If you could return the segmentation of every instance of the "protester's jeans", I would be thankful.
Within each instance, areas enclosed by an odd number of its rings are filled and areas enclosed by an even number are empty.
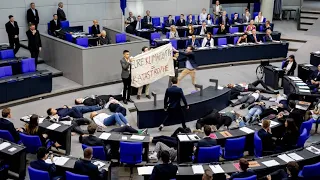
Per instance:
[[[83,114],[90,112],[101,110],[101,107],[96,105],[92,106],[75,106],[71,108],[74,109],[76,111],[78,111]]]
[[[250,109],[248,113],[245,117],[248,122],[249,122],[250,118],[252,118],[251,122],[254,122],[256,120],[257,116],[259,116],[262,112],[261,108],[259,107],[254,107]]]
[[[104,120],[104,125],[106,126],[110,126],[116,124],[116,123],[121,126],[121,125],[125,125],[128,124],[128,123],[125,117],[120,113],[116,113],[112,115],[105,119]]]

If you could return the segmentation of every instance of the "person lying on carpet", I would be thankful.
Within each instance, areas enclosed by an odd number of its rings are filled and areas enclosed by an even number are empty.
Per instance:
[[[266,109],[265,104],[264,102],[255,102],[255,103],[250,105],[248,108],[248,110],[249,110],[247,114],[244,118],[243,120],[247,122],[247,124],[250,124],[254,122],[255,120],[256,122],[257,116],[258,118],[260,114]]]
[[[106,113],[101,113],[93,112],[90,114],[90,118],[99,126],[105,128],[108,126],[114,125],[117,124],[122,127],[123,126],[130,126],[126,118],[120,113],[115,113],[111,115],[110,115]]]
[[[239,99],[234,103],[230,103],[231,107],[234,107],[238,105],[242,104],[240,108],[240,109],[244,109],[255,102],[260,102],[262,100],[268,100],[272,98],[270,97],[265,97],[262,95],[261,94],[259,90],[257,90],[254,92],[244,96],[240,99]]]

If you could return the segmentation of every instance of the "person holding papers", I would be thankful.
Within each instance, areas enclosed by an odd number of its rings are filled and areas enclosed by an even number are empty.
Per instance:
[[[200,47],[200,44],[198,40],[197,40],[195,35],[192,35],[191,39],[189,39],[187,45],[189,46],[193,46],[194,48],[199,47]]]
[[[77,160],[74,165],[74,169],[75,173],[88,176],[90,180],[101,180],[108,179],[108,175],[106,170],[103,169],[99,171],[98,166],[93,164],[91,161],[93,156],[93,151],[92,147],[87,147],[89,148],[84,149],[83,153],[83,157],[85,158]]]
[[[299,178],[298,173],[299,175],[299,166],[297,162],[293,161],[287,163],[286,169],[287,170],[279,169],[263,178],[261,179],[266,180],[279,180],[277,179],[284,180],[298,180]]]
[[[319,87],[320,83],[320,63],[318,66],[318,69],[316,70],[310,75],[309,80],[307,80],[307,84],[311,90],[318,89],[319,89],[320,85]]]
[[[270,126],[271,122],[270,120],[263,120],[261,125],[262,127],[263,128],[258,131],[258,136],[259,136],[262,142],[262,147],[263,151],[272,151],[272,153],[275,149],[275,142],[272,137],[272,134]]]
[[[285,70],[285,75],[292,76],[294,75],[294,72],[297,66],[297,64],[295,60],[295,56],[294,55],[290,55],[285,63],[283,64],[282,69]]]
[[[208,32],[206,36],[203,40],[202,43],[202,47],[209,47],[213,48],[214,46],[214,38],[213,40],[211,32]]]
[[[249,169],[249,163],[246,159],[242,158],[239,161],[240,171],[232,174],[231,177],[227,175],[228,180],[232,180],[236,178],[244,178],[249,177],[255,175],[257,175],[253,171]]]
[[[102,113],[92,112],[90,115],[90,117],[98,126],[103,127],[109,126],[117,124],[122,127],[123,126],[130,126],[126,118],[120,113],[115,113],[111,115],[110,115],[106,113]]]
[[[168,151],[162,151],[160,156],[163,163],[161,164],[155,165],[153,169],[152,173],[149,179],[150,180],[168,180],[175,179],[177,171],[178,171],[178,167],[170,162],[170,155]]]
[[[197,144],[194,148],[194,152],[195,158],[194,162],[197,162],[198,152],[200,147],[210,147],[215,146],[217,145],[217,141],[216,140],[211,138],[212,137],[209,137],[211,133],[211,127],[209,125],[205,125],[204,127],[204,131],[205,135],[200,141],[199,140]]]

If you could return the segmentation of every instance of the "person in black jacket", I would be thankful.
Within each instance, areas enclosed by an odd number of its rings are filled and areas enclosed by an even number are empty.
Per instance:
[[[212,111],[205,116],[196,121],[196,129],[199,131],[201,131],[202,127],[203,127],[206,125],[214,125],[218,131],[221,126],[225,126],[227,128],[231,125],[233,121],[235,121],[238,116],[240,115],[233,111],[223,113],[219,113],[218,110],[214,109]]]
[[[103,169],[101,170],[99,170],[97,165],[94,165],[91,161],[93,154],[93,149],[90,147],[89,147],[84,150],[84,158],[76,161],[74,165],[74,169],[75,173],[88,176],[90,180],[99,180],[108,179],[107,175],[107,171]]]
[[[16,54],[19,50],[20,46],[19,37],[19,27],[17,22],[15,21],[13,16],[11,15],[9,15],[9,20],[5,25],[6,31],[8,35],[9,43],[11,49],[14,49],[14,54]]]
[[[293,161],[287,163],[286,170],[280,169],[279,169],[263,178],[260,180],[279,180],[277,179],[284,180],[296,180],[300,179],[298,175],[299,173],[299,164],[297,162]]]
[[[63,9],[63,3],[61,2],[59,2],[57,12],[58,17],[59,21],[66,21],[67,19],[65,13]]]
[[[56,30],[60,30],[61,28],[60,20],[58,18],[57,14],[54,14],[53,16],[53,20],[50,21],[50,31],[52,35],[56,37],[57,35],[57,34]]]
[[[37,9],[35,9],[35,3],[31,2],[33,3],[30,3],[30,9],[27,10],[27,22],[29,26],[32,24],[36,27],[35,28],[36,30],[39,23],[39,15]]]
[[[309,80],[307,80],[307,83],[310,89],[312,90],[316,88],[319,88],[320,86],[319,87],[320,83],[320,63],[318,66],[318,69],[316,70],[310,75]]]
[[[176,26],[185,26],[186,24],[185,17],[184,19],[184,14],[182,14],[181,13],[180,18],[176,23]]]
[[[8,120],[11,118],[11,110],[10,108],[6,108],[2,110],[2,118],[0,118],[0,128],[1,130],[5,130],[9,131],[13,138],[15,142],[18,142],[20,139],[18,131],[22,132],[22,130],[21,128],[17,128],[17,130],[14,126],[13,123]]]
[[[222,16],[219,17],[219,24],[224,24],[228,29],[229,25],[229,18],[225,15],[227,14],[226,11],[223,11]]]
[[[112,97],[118,101],[122,100],[122,96],[120,95],[92,95],[83,98],[79,98],[75,99],[75,104],[78,105],[82,104],[86,106],[91,106],[98,105],[102,106],[108,102],[111,96]]]
[[[274,41],[271,35],[271,33],[272,33],[270,29],[267,29],[266,32],[265,38],[265,42],[273,42]]]
[[[193,86],[195,86],[196,82],[195,83],[196,69],[198,66],[195,60],[195,56],[193,52],[194,48],[193,46],[188,46],[185,52],[182,52],[181,50],[180,54],[184,55],[186,60],[186,68],[183,70],[178,78],[178,83],[180,83],[183,78],[187,75],[190,75],[191,77]],[[198,90],[197,88],[194,89]]]
[[[32,25],[31,23],[30,28],[26,33],[26,34],[28,38],[28,48],[31,54],[31,57],[34,58],[35,58],[35,64],[37,68],[39,52],[41,51],[42,46],[41,41],[40,34],[38,30],[36,30],[36,27],[33,23]]]
[[[46,163],[45,160],[47,160],[49,155],[49,154],[46,148],[44,147],[40,147],[37,152],[37,160],[30,163],[30,166],[35,169],[48,172],[52,180],[53,179],[58,179],[58,177],[56,177],[57,170],[56,169],[55,163],[53,161],[53,157],[52,153],[50,157],[51,163]]]
[[[199,149],[201,147],[210,147],[215,146],[217,145],[217,141],[216,140],[211,138],[212,137],[209,137],[211,133],[211,127],[209,125],[205,125],[204,127],[204,131],[205,135],[199,142],[198,140],[197,146],[194,147],[194,150],[195,154],[194,152],[195,157],[196,157],[194,161],[197,162],[197,158]]]
[[[165,22],[165,27],[172,27],[170,26],[175,25],[175,22],[173,18],[172,19],[172,15],[169,15],[167,20]]]
[[[262,42],[260,37],[258,34],[257,36],[256,29],[254,29],[251,31],[252,33],[253,34],[249,35],[248,42],[257,43],[258,43]]]
[[[231,18],[232,24],[240,23],[243,21],[239,18],[239,14],[238,13],[234,13],[234,17],[232,20]]]
[[[97,20],[93,20],[93,25],[91,27],[91,33],[96,37],[100,37],[100,32],[101,34],[100,30],[100,27],[98,21]]]
[[[260,138],[262,142],[262,147],[263,151],[274,151],[275,149],[275,142],[272,138],[272,134],[270,126],[270,120],[263,120],[262,123],[262,130],[261,128],[258,132],[258,135]]]
[[[152,22],[152,17],[150,15],[150,11],[148,10],[147,9],[146,14],[143,18],[142,21],[142,28],[149,29],[153,29]]]
[[[285,63],[283,64],[282,69],[285,70],[285,74],[289,76],[293,76],[294,74],[294,72],[297,66],[297,64],[295,60],[295,56],[294,55],[290,55]]]
[[[178,167],[170,162],[170,155],[168,151],[162,151],[160,157],[161,155],[161,157],[163,164],[159,164],[154,166],[152,173],[149,179],[150,180],[167,180],[174,179],[176,176],[177,170],[178,172]]]
[[[294,120],[291,118],[287,118],[285,122],[285,132],[282,138],[281,137],[281,142],[279,142],[279,145],[281,145],[281,150],[284,151],[288,151],[293,149],[296,148],[297,143],[299,136],[299,131],[296,125],[295,124]]]
[[[255,102],[258,102],[262,100],[268,100],[272,98],[270,97],[265,97],[262,95],[261,94],[259,90],[257,90],[254,92],[244,96],[240,99],[235,102],[236,103],[231,103],[231,105],[232,107],[242,104],[240,108],[241,109],[243,109],[247,107]]]
[[[58,118],[63,118],[67,116],[74,118],[83,118],[83,114],[90,112],[92,112],[97,111],[102,109],[102,107],[97,105],[93,105],[95,106],[76,106],[72,107],[68,106],[64,106],[61,108],[53,109],[55,108],[50,108],[47,110],[47,114],[50,116],[54,116],[57,115],[60,117]]]
[[[241,170],[240,172],[236,172],[231,175],[231,177],[229,176],[227,176],[228,180],[232,180],[238,178],[236,179],[240,178],[238,179],[246,178],[251,176],[256,175],[255,172],[250,169],[249,168],[249,163],[246,159],[242,158],[239,161],[239,165]]]
[[[228,31],[225,26],[224,24],[221,24],[217,32],[217,34],[221,34],[219,35],[223,34],[224,34],[224,35],[228,33]]]

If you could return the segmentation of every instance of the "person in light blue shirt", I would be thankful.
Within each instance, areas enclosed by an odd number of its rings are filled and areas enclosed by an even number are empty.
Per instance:
[[[194,48],[193,46],[188,46],[185,52],[180,52],[180,54],[184,55],[186,60],[186,68],[183,70],[178,78],[178,82],[180,83],[183,78],[187,75],[190,75],[192,80],[192,83],[195,87],[195,77],[196,69],[198,66],[195,60],[195,56],[193,52]],[[197,88],[196,89],[197,91]]]

